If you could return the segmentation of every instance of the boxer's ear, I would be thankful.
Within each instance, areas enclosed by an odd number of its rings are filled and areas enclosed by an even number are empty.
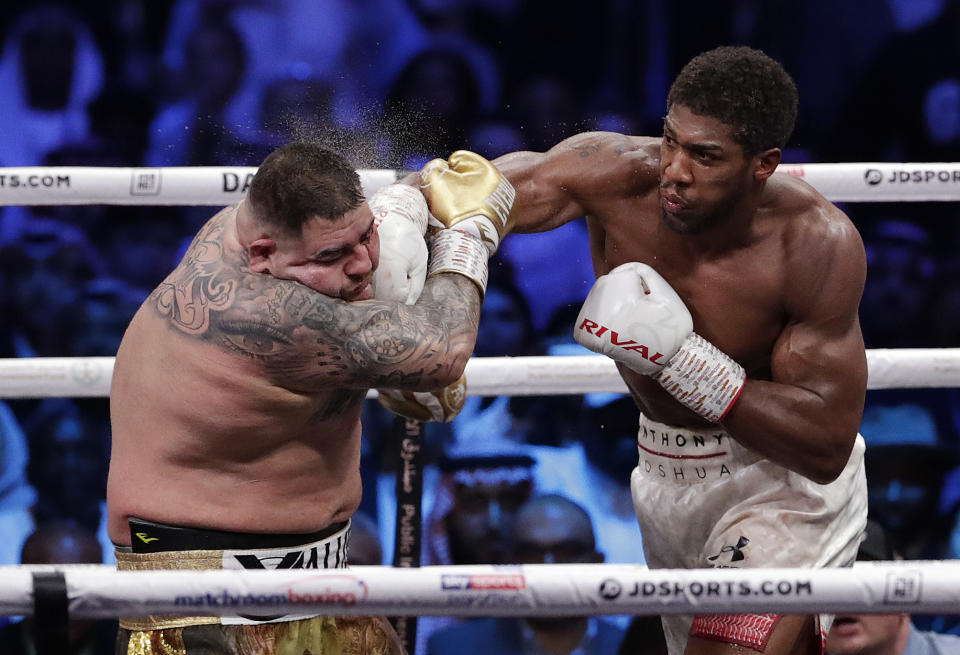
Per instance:
[[[254,272],[269,274],[270,270],[271,259],[277,248],[275,241],[268,237],[261,237],[251,242],[247,249],[250,270]]]
[[[759,153],[754,158],[754,178],[759,182],[767,180],[773,173],[781,161],[782,157],[782,151],[778,148],[772,148]]]

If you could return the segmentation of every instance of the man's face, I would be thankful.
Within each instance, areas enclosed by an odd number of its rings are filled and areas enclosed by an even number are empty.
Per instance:
[[[483,483],[468,485],[457,484],[454,490],[455,508],[449,519],[451,546],[455,553],[456,564],[503,564],[512,536],[513,518],[517,510],[530,496],[532,488],[529,480],[518,482]]]
[[[300,237],[278,236],[276,251],[271,255],[270,272],[277,278],[295,280],[325,295],[349,301],[367,300],[373,298],[372,276],[379,262],[380,251],[378,234],[373,222],[373,215],[365,201],[360,206],[334,221],[318,217],[305,224]]]
[[[826,640],[826,652],[830,655],[860,655],[884,653],[886,647],[893,653],[893,645],[897,638],[903,622],[909,619],[905,614],[869,615],[837,615]]]
[[[733,139],[732,127],[716,118],[698,115],[682,105],[674,105],[665,118],[660,151],[660,200],[662,221],[670,228],[683,234],[694,234],[702,232],[719,222],[728,215],[745,190],[749,175],[748,165],[751,161],[745,159],[742,147]]]

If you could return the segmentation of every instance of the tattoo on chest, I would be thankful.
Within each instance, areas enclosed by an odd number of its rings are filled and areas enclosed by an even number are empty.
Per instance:
[[[232,305],[236,297],[238,280],[235,272],[224,266],[221,241],[224,227],[224,218],[211,220],[196,237],[180,265],[152,294],[152,299],[159,314],[169,319],[172,325],[184,332],[195,335],[205,333],[210,327],[211,311],[221,311]]]

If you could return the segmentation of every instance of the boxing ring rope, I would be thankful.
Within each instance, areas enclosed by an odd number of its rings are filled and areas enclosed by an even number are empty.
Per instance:
[[[30,615],[33,611],[32,575],[38,571],[64,576],[72,618],[101,618],[167,614],[245,616],[307,613],[337,615],[554,616],[650,614],[729,613],[734,602],[739,613],[837,613],[960,612],[960,562],[858,562],[853,568],[837,569],[655,569],[623,564],[579,564],[504,566],[429,566],[416,569],[373,566],[314,570],[116,571],[108,566],[92,565],[0,567],[0,615]]]
[[[120,205],[229,205],[242,198],[255,172],[256,167],[166,167],[162,168],[100,167],[0,167],[0,205],[76,205],[97,204]],[[960,201],[960,163],[799,163],[780,165],[777,171],[803,178],[828,199],[835,202]],[[385,169],[360,169],[359,174],[366,195],[381,186],[392,183],[407,171]]]
[[[466,366],[467,396],[555,395],[611,392],[626,394],[628,390],[611,359],[600,356],[471,357]],[[0,398],[83,397],[108,397],[114,357],[0,358]],[[868,389],[960,387],[960,348],[905,349],[873,349],[867,351]]]
[[[0,615],[30,615],[38,605],[37,576],[55,576],[65,591],[71,618],[87,618],[171,613],[226,615],[287,612],[344,615],[560,616],[624,614],[729,613],[732,606],[743,612],[778,613],[848,612],[927,612],[960,613],[960,561],[910,562],[859,563],[848,569],[729,569],[649,570],[641,566],[611,564],[498,566],[356,567],[335,570],[209,571],[117,571],[107,566],[0,567]],[[0,205],[229,205],[244,197],[256,167],[97,168],[91,167],[0,167]],[[778,170],[804,179],[832,202],[891,202],[960,201],[960,163],[851,163],[847,164],[784,164]],[[467,365],[468,395],[546,395],[628,391],[611,360],[603,357],[556,357],[472,358]],[[113,357],[0,359],[0,398],[109,396]],[[868,389],[960,387],[960,348],[868,350]],[[365,194],[398,180],[406,171],[367,169],[359,171]]]

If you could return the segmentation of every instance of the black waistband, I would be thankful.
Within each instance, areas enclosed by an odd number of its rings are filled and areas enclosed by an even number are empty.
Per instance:
[[[348,525],[348,521],[333,524],[319,531],[310,533],[266,534],[235,532],[176,526],[153,522],[130,516],[128,520],[133,553],[146,553],[185,550],[226,550],[259,549],[294,547],[322,540],[342,530]]]

